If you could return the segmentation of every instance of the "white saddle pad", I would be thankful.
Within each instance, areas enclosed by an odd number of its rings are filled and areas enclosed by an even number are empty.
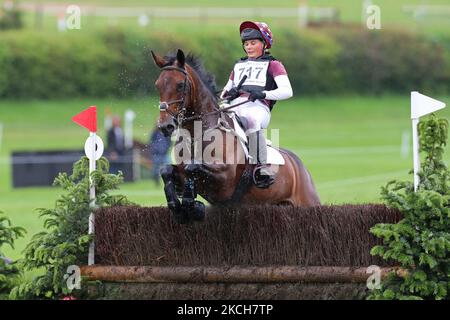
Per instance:
[[[245,153],[246,159],[250,159],[251,157],[248,150],[247,145],[247,137],[243,129],[239,124],[236,119],[233,112],[230,112],[229,115],[232,118],[234,126],[234,130],[243,149]],[[267,163],[277,165],[284,165],[285,161],[283,157],[279,151],[275,148],[271,146],[271,141],[266,139],[267,143]],[[172,147],[170,152],[170,156],[171,164],[177,164],[174,151],[173,145],[177,138],[172,138]]]
[[[283,165],[285,164],[285,160],[279,151],[271,146],[271,141],[266,139],[267,143],[267,164]],[[248,141],[244,131],[237,121],[237,120],[233,113],[230,114],[230,116],[233,120],[235,131],[238,137],[247,159],[252,158],[249,154],[248,149],[246,144]]]

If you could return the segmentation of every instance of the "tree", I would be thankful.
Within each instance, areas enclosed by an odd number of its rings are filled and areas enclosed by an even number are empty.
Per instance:
[[[443,160],[443,155],[448,133],[448,121],[444,119],[437,119],[433,113],[428,120],[419,123],[420,148],[426,155],[419,174],[420,182],[417,192],[414,192],[414,186],[412,182],[406,182],[390,181],[382,190],[381,195],[387,206],[400,210],[404,216],[398,224],[378,224],[371,229],[372,233],[383,240],[383,245],[376,246],[370,251],[374,255],[378,255],[387,260],[397,262],[401,268],[407,271],[402,277],[392,272],[382,284],[381,289],[375,290],[369,295],[369,299],[448,299],[450,288],[450,257],[449,253],[450,245],[450,192],[449,187],[450,173]]]
[[[60,173],[53,184],[60,186],[67,192],[57,200],[54,209],[38,209],[40,216],[45,218],[44,226],[47,230],[34,235],[24,252],[25,257],[20,261],[20,265],[24,270],[45,269],[45,273],[29,281],[23,283],[13,289],[10,295],[11,299],[23,299],[58,298],[72,293],[72,289],[67,286],[66,279],[69,266],[83,265],[87,263],[89,242],[94,239],[88,234],[88,221],[90,213],[89,184],[89,159],[85,157],[75,163],[73,169],[73,173],[70,177],[65,173]],[[109,163],[104,157],[97,161],[97,170],[90,174],[96,189],[96,207],[132,204],[123,196],[119,195],[110,195],[108,191],[116,189],[123,180],[122,174],[109,174]],[[82,291],[74,293],[82,296]]]
[[[13,261],[9,261],[4,255],[1,250],[2,246],[6,244],[13,248],[14,248],[14,241],[21,237],[25,234],[25,229],[20,227],[13,227],[10,220],[0,210],[0,294],[7,293],[14,285],[20,273],[19,269],[18,269]]]

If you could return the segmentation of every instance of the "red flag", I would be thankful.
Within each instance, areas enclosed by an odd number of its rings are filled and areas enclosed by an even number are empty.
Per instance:
[[[96,106],[92,106],[78,114],[72,118],[72,121],[86,128],[91,132],[96,132],[97,130],[97,113]]]

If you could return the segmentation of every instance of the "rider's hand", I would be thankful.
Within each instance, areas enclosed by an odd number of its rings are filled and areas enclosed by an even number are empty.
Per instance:
[[[257,100],[257,99],[261,99],[261,100],[265,98],[266,96],[266,94],[261,90],[253,90],[255,91],[251,91],[249,96],[248,99],[253,102]]]
[[[235,99],[240,96],[240,92],[236,88],[232,88],[232,89],[229,90],[231,91],[228,91],[225,97],[226,99],[230,101]]]
[[[222,100],[219,104],[219,108],[222,109],[229,107],[230,105],[226,100]]]

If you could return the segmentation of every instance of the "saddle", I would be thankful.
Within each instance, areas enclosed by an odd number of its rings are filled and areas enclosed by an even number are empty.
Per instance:
[[[249,154],[248,139],[245,133],[248,129],[248,123],[246,118],[240,117],[234,112],[227,112],[228,116],[232,119],[234,125],[234,129],[224,125],[224,119],[219,119],[219,128],[228,132],[230,132],[237,136],[245,153],[246,159],[249,160],[251,159],[251,155]],[[272,146],[272,142],[267,139],[267,164],[284,165],[285,161],[279,150]]]

